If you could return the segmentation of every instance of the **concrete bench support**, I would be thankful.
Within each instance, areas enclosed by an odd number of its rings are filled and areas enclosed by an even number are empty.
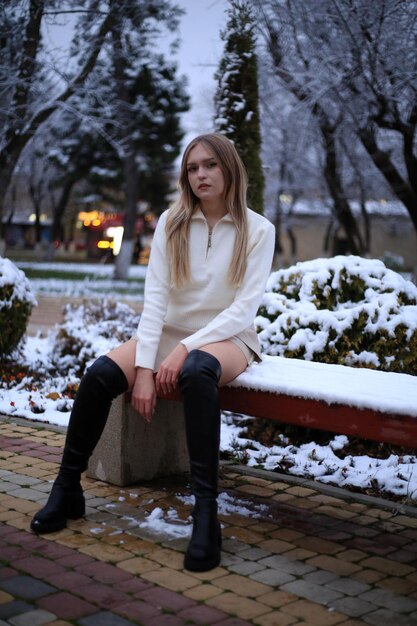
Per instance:
[[[120,486],[124,486],[168,475],[186,472],[189,468],[182,403],[158,398],[157,408],[150,424],[138,415],[131,405],[129,396],[122,395],[114,401],[103,435],[90,460],[87,472],[87,476]]]

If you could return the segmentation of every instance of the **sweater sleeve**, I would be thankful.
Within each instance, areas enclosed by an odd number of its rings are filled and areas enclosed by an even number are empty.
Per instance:
[[[159,219],[154,234],[146,277],[144,295],[144,308],[138,326],[136,334],[138,340],[136,350],[135,366],[153,369],[162,331],[163,323],[167,309],[170,284],[170,273],[167,255],[165,229],[166,211]]]
[[[199,348],[210,343],[226,340],[244,330],[253,324],[271,269],[275,245],[275,227],[265,219],[262,228],[257,231],[251,245],[247,260],[247,266],[244,278],[241,285],[237,290],[232,304],[215,316],[207,325],[181,341],[188,351]]]

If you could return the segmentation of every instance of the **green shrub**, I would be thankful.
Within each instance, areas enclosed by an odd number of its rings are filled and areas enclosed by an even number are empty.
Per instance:
[[[0,257],[0,358],[11,354],[18,345],[25,333],[27,325],[32,309],[37,303],[35,298],[30,288],[30,284],[23,271],[17,268],[9,259]]]
[[[328,259],[319,259],[298,263],[294,266],[271,274],[255,323],[258,331],[263,352],[267,354],[322,362],[406,373],[417,375],[417,287],[393,271],[386,268],[381,261],[352,256],[338,256]]]

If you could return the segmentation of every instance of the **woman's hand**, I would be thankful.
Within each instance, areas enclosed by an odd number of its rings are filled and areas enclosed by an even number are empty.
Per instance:
[[[160,367],[156,377],[156,386],[158,393],[161,391],[166,394],[175,389],[178,377],[185,360],[188,355],[188,352],[186,348],[183,344],[179,343],[169,355],[165,358]]]
[[[156,393],[155,384],[153,376],[153,371],[150,369],[138,367],[137,369],[136,376],[132,392],[132,398],[131,402],[136,411],[137,411],[144,417],[147,422],[150,422],[156,406]]]

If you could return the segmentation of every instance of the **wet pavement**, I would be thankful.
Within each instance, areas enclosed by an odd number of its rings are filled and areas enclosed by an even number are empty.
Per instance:
[[[192,573],[183,569],[183,555],[187,541],[139,525],[157,506],[165,512],[175,509],[185,524],[192,508],[176,497],[188,494],[187,475],[123,488],[83,477],[88,506],[86,518],[69,522],[67,530],[39,537],[28,530],[32,515],[45,501],[58,467],[64,439],[64,430],[47,424],[1,417],[0,426],[0,625],[38,626],[125,626],[132,623],[147,626],[182,626],[186,624],[236,626],[334,625],[352,626],[363,624],[406,626],[417,625],[417,509],[300,479],[223,464],[220,490],[241,501],[256,517],[243,514],[222,515],[223,545],[221,566],[207,573]]]

